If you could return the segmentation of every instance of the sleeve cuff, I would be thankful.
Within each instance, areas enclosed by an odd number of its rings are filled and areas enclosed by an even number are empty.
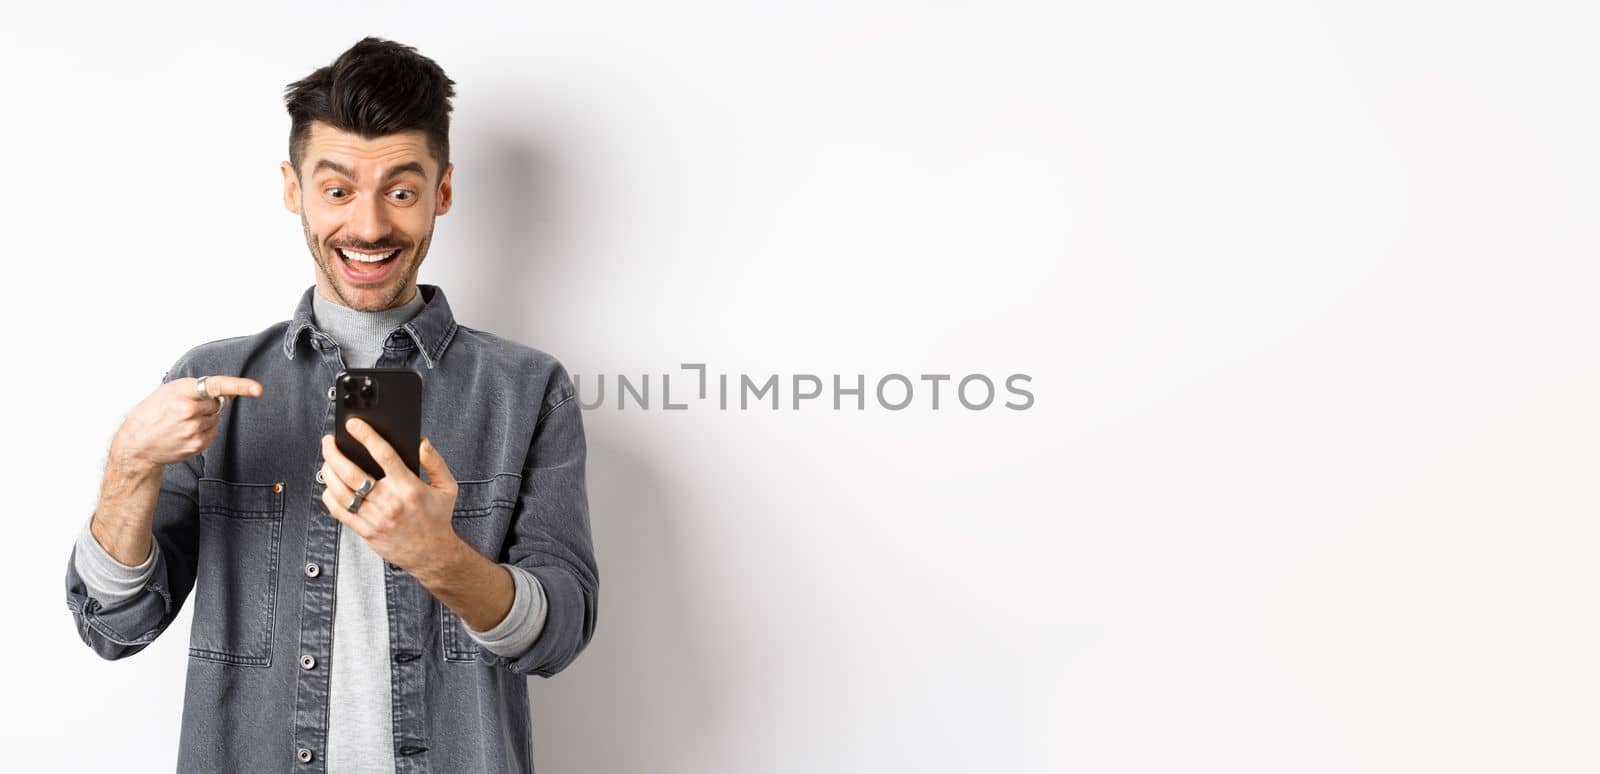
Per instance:
[[[86,520],[79,534],[73,559],[75,568],[83,580],[88,593],[100,601],[102,606],[108,607],[139,594],[154,574],[158,545],[152,540],[150,554],[142,564],[130,566],[117,561],[94,537],[90,527],[93,515]]]
[[[543,628],[547,612],[547,601],[542,585],[535,576],[522,568],[510,563],[499,563],[511,573],[515,589],[511,608],[504,619],[488,631],[478,632],[462,622],[469,636],[489,651],[507,657],[515,657],[528,650],[537,639]]]

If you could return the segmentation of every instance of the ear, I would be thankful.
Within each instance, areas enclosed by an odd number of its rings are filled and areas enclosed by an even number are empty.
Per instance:
[[[298,213],[300,201],[299,180],[292,165],[286,160],[279,165],[284,179],[284,186],[283,199],[285,207],[292,213]]]
[[[451,181],[454,165],[452,161],[446,167],[441,176],[441,180],[438,191],[438,202],[435,215],[442,215],[448,212],[452,203],[453,189]]]

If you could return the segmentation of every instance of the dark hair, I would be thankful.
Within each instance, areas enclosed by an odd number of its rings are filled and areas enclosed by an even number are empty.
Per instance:
[[[425,130],[429,149],[437,160],[440,176],[449,163],[449,123],[454,83],[435,61],[417,52],[415,48],[369,35],[356,43],[332,63],[285,87],[285,100],[291,120],[289,156],[298,178],[313,119],[368,139],[410,130]]]

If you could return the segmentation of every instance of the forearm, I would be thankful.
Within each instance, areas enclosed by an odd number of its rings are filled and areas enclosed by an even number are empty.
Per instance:
[[[113,444],[104,474],[99,501],[90,525],[91,534],[112,558],[124,565],[141,566],[152,554],[153,539],[151,526],[162,482],[163,467],[131,460],[120,454]]]
[[[426,590],[455,613],[470,629],[487,632],[503,620],[511,610],[516,591],[513,578],[507,569],[477,551],[465,542],[458,539],[442,552],[443,559],[434,566],[414,569],[412,573]]]

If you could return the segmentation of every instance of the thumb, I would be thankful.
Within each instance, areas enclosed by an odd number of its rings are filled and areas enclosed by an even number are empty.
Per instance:
[[[444,460],[428,438],[424,437],[421,441],[419,449],[419,462],[428,475],[428,483],[432,486],[442,488],[445,483],[454,485],[455,481]]]

